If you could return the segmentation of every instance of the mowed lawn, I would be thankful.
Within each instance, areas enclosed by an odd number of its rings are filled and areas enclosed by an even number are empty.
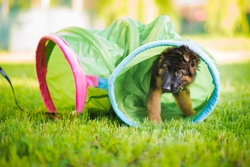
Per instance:
[[[56,121],[46,114],[46,110],[41,99],[35,72],[35,68],[33,64],[1,64],[2,67],[10,77],[15,89],[18,100],[24,111],[20,111],[15,104],[10,87],[5,79],[0,76],[0,167],[9,166],[63,166],[67,167],[76,166],[99,166],[108,167],[112,166],[117,167],[129,166],[168,167],[184,167],[189,166],[214,167],[218,166],[233,167],[250,166],[250,61],[243,63],[220,65],[221,75],[221,95],[218,104],[213,112],[204,122],[196,124],[191,124],[181,119],[168,121],[160,125],[155,125],[148,122],[144,122],[140,128],[129,127],[124,124],[112,113],[84,113],[77,117],[71,116],[71,111],[66,109],[60,113],[61,119]]]

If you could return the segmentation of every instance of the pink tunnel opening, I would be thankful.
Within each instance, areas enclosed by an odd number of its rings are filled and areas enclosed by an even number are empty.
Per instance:
[[[79,113],[83,111],[87,93],[87,87],[90,86],[98,86],[98,78],[97,76],[93,76],[85,75],[74,52],[63,39],[58,36],[54,35],[48,35],[41,38],[38,44],[36,52],[36,71],[41,93],[43,100],[44,103],[47,109],[50,113],[56,112],[56,108],[51,97],[46,80],[47,69],[46,58],[46,51],[45,53],[47,41],[52,41],[57,45],[58,45],[69,64],[73,74],[75,83],[76,93],[75,91],[76,97],[76,109]]]

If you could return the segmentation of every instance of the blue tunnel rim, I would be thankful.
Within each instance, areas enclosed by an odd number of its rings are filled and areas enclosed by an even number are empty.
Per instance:
[[[214,88],[210,98],[207,103],[199,114],[194,117],[191,121],[192,122],[201,122],[207,118],[211,113],[214,109],[218,101],[220,93],[220,80],[219,71],[217,67],[213,61],[205,51],[198,44],[193,41],[189,39],[187,40],[162,40],[148,43],[141,46],[136,49],[127,56],[116,68],[111,75],[108,80],[108,92],[111,104],[116,115],[126,124],[130,126],[137,127],[138,123],[133,121],[126,116],[119,108],[116,102],[114,90],[114,83],[116,79],[116,78],[122,71],[127,64],[134,58],[141,53],[147,50],[158,47],[165,46],[176,46],[178,47],[182,45],[186,45],[191,49],[197,53],[204,62],[205,62],[212,77]]]

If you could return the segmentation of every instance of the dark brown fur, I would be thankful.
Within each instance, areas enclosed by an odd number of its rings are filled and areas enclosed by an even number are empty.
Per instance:
[[[187,86],[195,80],[196,72],[200,58],[197,54],[184,45],[183,45],[179,47],[171,47],[164,50],[155,61],[153,65],[151,80],[149,93],[147,103],[148,116],[149,120],[155,121],[159,123],[161,120],[161,109],[160,98],[162,93],[168,92],[173,94],[180,109],[186,117],[187,116],[191,115],[195,112],[192,108],[189,89],[188,91]]]

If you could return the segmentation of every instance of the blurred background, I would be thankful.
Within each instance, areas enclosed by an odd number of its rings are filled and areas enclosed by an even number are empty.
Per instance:
[[[102,29],[110,25],[116,19],[121,16],[128,16],[147,24],[160,15],[168,15],[173,21],[177,32],[184,37],[196,38],[209,47],[213,44],[216,48],[219,43],[225,43],[230,39],[234,41],[230,46],[233,47],[241,42],[245,48],[240,47],[239,50],[245,50],[250,47],[249,36],[250,38],[250,0],[0,0],[0,56],[7,55],[10,53],[19,53],[19,57],[30,53],[33,58],[34,53],[39,40],[42,36],[59,30],[65,27],[72,26],[79,26],[88,29]],[[203,39],[211,39],[208,41]]]

